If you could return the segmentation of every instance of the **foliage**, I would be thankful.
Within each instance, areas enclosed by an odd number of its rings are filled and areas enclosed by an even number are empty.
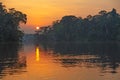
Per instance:
[[[112,11],[108,12],[104,10],[101,10],[98,14],[93,16],[89,15],[85,18],[78,17],[71,15],[62,17],[62,19],[60,20],[54,21],[52,26],[50,27],[53,28],[47,31],[48,32],[50,33],[45,33],[44,31],[41,33],[39,37],[43,36],[44,34],[44,37],[49,37],[47,36],[52,37],[52,36],[48,34],[53,33],[54,35],[53,40],[58,41],[67,41],[71,42],[76,41],[86,41],[84,42],[93,41],[119,41],[120,39],[120,16],[116,11],[116,9],[112,9]],[[48,41],[50,40],[48,39],[50,38],[46,39]],[[40,39],[43,40],[43,38]],[[42,30],[41,28],[40,31]]]
[[[21,31],[19,25],[22,23],[26,23],[27,20],[26,15],[26,14],[21,13],[23,12],[18,11],[13,8],[9,9],[5,9],[7,8],[1,3],[0,4],[0,42],[13,41],[17,41],[21,40],[23,35],[23,31]]]

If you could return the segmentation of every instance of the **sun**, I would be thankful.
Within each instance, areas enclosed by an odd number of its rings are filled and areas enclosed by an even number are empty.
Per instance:
[[[37,30],[39,30],[39,27],[36,27]]]

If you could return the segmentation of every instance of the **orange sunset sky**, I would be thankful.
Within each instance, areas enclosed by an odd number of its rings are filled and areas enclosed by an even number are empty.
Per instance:
[[[117,9],[118,13],[120,13],[120,0],[0,0],[0,2],[1,2],[5,5],[6,5],[7,8],[15,8],[17,10],[22,11],[22,12],[27,14],[28,20],[26,25],[21,25],[22,31],[23,29],[25,33],[34,33],[35,27],[40,26],[51,25],[53,21],[60,19],[61,19],[62,16],[69,15],[74,15],[78,17],[81,16],[81,17],[85,17],[90,14],[93,15],[97,14],[100,10],[105,10],[109,11],[113,8]]]

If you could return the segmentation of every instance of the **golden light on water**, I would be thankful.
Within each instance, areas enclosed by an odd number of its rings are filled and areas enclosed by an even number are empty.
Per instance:
[[[36,47],[36,61],[39,61],[40,59],[40,54],[39,47]]]

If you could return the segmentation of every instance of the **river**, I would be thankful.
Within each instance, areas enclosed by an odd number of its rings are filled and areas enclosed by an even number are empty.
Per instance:
[[[72,43],[63,43],[65,44],[59,43],[54,44],[50,43],[38,44],[27,42],[29,43],[24,43],[20,45],[16,44],[1,44],[0,47],[0,80],[120,80],[120,47],[119,43],[93,43],[82,43],[78,44]]]

